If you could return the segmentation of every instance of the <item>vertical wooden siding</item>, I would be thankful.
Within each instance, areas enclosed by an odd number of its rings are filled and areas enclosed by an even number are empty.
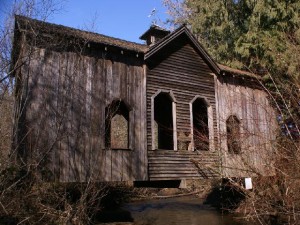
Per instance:
[[[179,39],[174,41],[173,45],[167,46],[158,53],[148,62],[147,79],[147,146],[148,150],[149,176],[149,180],[180,179],[199,179],[216,177],[218,173],[213,172],[207,169],[207,165],[212,166],[214,171],[218,171],[219,161],[218,155],[209,151],[204,151],[199,153],[193,152],[188,152],[188,149],[175,151],[157,150],[152,151],[151,113],[151,97],[159,90],[172,91],[176,100],[176,114],[177,134],[178,138],[182,132],[191,133],[191,126],[190,103],[197,96],[204,98],[209,102],[212,110],[212,120],[213,122],[210,136],[215,138],[210,143],[210,149],[213,150],[215,149],[217,127],[216,118],[214,76],[212,71],[204,60],[199,55],[188,41]],[[198,161],[202,168],[197,168],[192,161]],[[202,174],[205,170],[205,176]]]
[[[217,117],[217,120],[219,124],[219,132],[220,150],[223,162],[223,171],[224,175],[233,177],[238,176],[249,176],[256,172],[269,175],[272,170],[272,144],[276,135],[276,116],[273,109],[268,102],[267,95],[263,90],[256,88],[252,88],[245,82],[238,78],[230,77],[219,77],[216,81]],[[228,152],[226,129],[226,121],[230,115],[234,115],[240,120],[241,144],[241,154],[233,154]]]
[[[74,52],[58,52],[35,47],[29,61],[26,61],[22,69],[23,85],[28,84],[23,100],[25,109],[27,129],[27,152],[32,154],[29,158],[38,160],[45,164],[58,180],[67,182],[76,181],[84,181],[91,177],[97,180],[107,181],[142,180],[147,179],[146,126],[145,120],[146,108],[145,98],[146,92],[144,67],[141,59],[127,56],[120,53],[116,54],[98,50],[88,55],[78,54]],[[131,107],[129,129],[130,150],[105,150],[104,138],[105,130],[105,107],[116,99],[122,99]]]
[[[208,66],[188,42],[189,41],[183,41],[183,43],[178,44],[180,47],[176,51],[169,54],[163,58],[160,62],[156,62],[156,66],[150,66],[147,71],[147,136],[148,150],[152,150],[151,142],[152,138],[151,133],[151,97],[159,90],[172,91],[177,101],[176,105],[177,123],[177,133],[182,132],[191,133],[190,108],[189,104],[196,95],[206,98],[212,106],[213,112],[213,117],[214,137],[216,137],[215,133],[217,129],[215,103],[214,76],[211,70]]]

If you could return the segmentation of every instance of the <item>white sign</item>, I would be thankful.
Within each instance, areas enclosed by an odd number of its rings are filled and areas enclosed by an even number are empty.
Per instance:
[[[253,188],[252,185],[252,179],[250,178],[245,178],[245,189],[247,189],[248,190]]]

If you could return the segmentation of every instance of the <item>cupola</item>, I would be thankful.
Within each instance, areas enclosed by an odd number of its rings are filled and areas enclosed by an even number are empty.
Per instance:
[[[141,40],[145,40],[147,44],[148,45],[150,46],[156,43],[161,39],[168,35],[171,32],[169,31],[164,29],[159,26],[155,25],[151,25],[149,29],[140,37]]]

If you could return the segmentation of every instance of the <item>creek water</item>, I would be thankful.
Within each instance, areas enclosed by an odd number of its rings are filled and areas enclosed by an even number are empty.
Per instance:
[[[239,219],[235,217],[231,214],[223,214],[212,207],[208,205],[204,204],[202,200],[196,197],[192,196],[183,197],[162,199],[147,200],[130,203],[123,206],[124,210],[128,211],[136,224],[150,225],[181,225],[185,224],[190,225],[247,225],[254,224],[249,222]]]

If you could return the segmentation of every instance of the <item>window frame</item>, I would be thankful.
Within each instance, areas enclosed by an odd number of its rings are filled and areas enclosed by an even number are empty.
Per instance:
[[[231,155],[238,155],[242,153],[242,150],[241,135],[242,128],[241,124],[242,124],[241,120],[237,115],[233,114],[232,114],[228,116],[226,120],[226,142],[227,152]],[[228,122],[229,122],[231,118],[233,118],[232,122],[233,121],[237,122],[238,132],[238,136],[235,131],[231,138],[231,145],[230,144],[229,139],[229,135],[230,135],[228,131],[229,129]],[[232,144],[234,141],[235,143],[236,141],[238,150],[236,151],[235,149],[231,149],[233,145]]]
[[[190,120],[191,138],[191,147],[190,151],[195,151],[194,134],[194,127],[193,120],[194,122],[193,115],[193,103],[198,99],[200,99],[206,104],[207,108],[208,127],[209,146],[209,148],[208,146],[209,151],[214,151],[214,137],[213,118],[213,109],[211,104],[206,97],[200,95],[196,95],[190,102],[189,104],[190,110]]]
[[[151,146],[152,150],[157,150],[155,147],[155,135],[154,131],[155,123],[154,113],[155,109],[155,98],[161,93],[165,93],[169,95],[171,99],[172,103],[173,130],[173,150],[176,151],[177,151],[177,127],[176,104],[177,102],[173,92],[172,90],[168,90],[158,89],[155,94],[151,96],[151,140]]]
[[[104,130],[105,128],[104,135],[104,145],[106,150],[132,150],[131,141],[132,137],[131,133],[131,126],[130,126],[132,118],[132,109],[127,102],[122,99],[115,99],[110,102],[110,103],[106,105],[105,110],[105,115],[104,124],[105,122]],[[117,115],[122,115],[127,121],[127,147],[125,148],[116,148],[111,146],[111,134],[112,130],[111,123],[112,119]],[[114,104],[122,104],[122,108],[126,110],[126,112],[124,113],[119,113],[117,112],[121,109],[120,108],[119,106],[116,111],[111,113],[112,112],[108,112],[107,108],[113,105]],[[123,115],[126,114],[128,115]]]

